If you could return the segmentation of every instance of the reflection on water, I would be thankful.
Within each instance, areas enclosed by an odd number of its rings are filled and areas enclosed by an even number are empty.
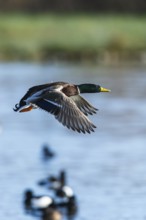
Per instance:
[[[146,71],[141,69],[125,69],[103,68],[87,66],[44,65],[33,64],[13,63],[15,64],[0,64],[0,98],[1,102],[0,115],[0,133],[1,137],[0,160],[0,194],[3,199],[0,203],[0,219],[35,219],[30,216],[23,213],[22,198],[23,193],[26,188],[31,188],[39,194],[46,193],[46,189],[39,187],[36,183],[50,173],[57,173],[61,169],[66,169],[68,173],[69,182],[78,196],[79,208],[79,213],[76,219],[81,220],[99,219],[102,220],[121,220],[126,219],[130,220],[145,219],[146,217],[145,209],[146,201],[146,142],[145,135],[146,131],[145,114],[146,104],[145,100],[146,88]],[[60,124],[50,115],[42,111],[36,110],[23,114],[15,113],[12,109],[29,87],[38,84],[60,80],[76,83],[91,82],[95,82],[113,91],[109,94],[86,94],[84,97],[96,107],[99,108],[97,115],[89,117],[97,126],[95,133],[89,135],[79,134],[69,130]],[[49,143],[52,148],[56,152],[57,156],[48,163],[43,163],[40,156],[41,147],[45,143]]]

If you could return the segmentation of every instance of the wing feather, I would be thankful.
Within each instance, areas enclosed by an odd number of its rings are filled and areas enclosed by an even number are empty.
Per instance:
[[[36,105],[46,111],[54,115],[57,120],[65,126],[69,128],[70,129],[75,130],[79,132],[86,133],[86,132],[90,133],[91,131],[93,132],[96,127],[86,116],[78,107],[74,101],[62,93],[60,92],[55,91],[51,91],[51,92],[45,94],[42,99],[35,102]]]
[[[70,97],[75,103],[80,110],[86,115],[91,114],[89,115],[95,114],[96,114],[96,113],[98,109],[94,107],[82,97],[79,95],[75,95],[77,96],[72,96]]]

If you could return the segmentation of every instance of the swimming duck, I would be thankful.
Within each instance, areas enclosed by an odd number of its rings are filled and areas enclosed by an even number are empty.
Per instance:
[[[44,185],[48,187],[48,188],[53,190],[56,191],[59,189],[61,189],[66,183],[66,174],[65,170],[61,170],[58,176],[51,175],[45,179],[39,181],[38,183],[40,186],[44,186]]]
[[[56,195],[59,197],[70,198],[74,196],[74,194],[73,189],[69,186],[65,185],[56,191]]]
[[[26,190],[24,194],[24,205],[26,210],[39,211],[39,210],[42,211],[47,208],[50,207],[54,206],[55,203],[54,202],[53,198],[49,196],[45,195],[39,196],[35,196],[32,190]]]
[[[76,197],[74,193],[72,188],[70,186],[64,185],[63,187],[56,192],[56,195],[61,198],[66,199],[60,203],[59,206],[65,208],[66,210],[66,212],[67,216],[71,218],[75,216],[76,215],[78,210]]]
[[[45,144],[44,144],[42,148],[42,156],[44,160],[48,160],[54,157],[55,155],[55,154],[51,149],[49,145]]]
[[[14,111],[25,112],[29,111],[36,108],[40,108],[54,115],[57,120],[65,126],[70,129],[70,128],[75,131],[84,133],[89,132],[87,133],[93,132],[96,127],[87,117],[88,114],[92,115],[96,113],[97,109],[85,100],[79,93],[90,93],[109,92],[110,90],[104,88],[98,85],[94,84],[84,84],[76,85],[65,82],[55,82],[36,86],[30,88],[27,93],[23,96],[19,103],[15,105]]]
[[[48,182],[50,182],[50,189],[56,190],[56,191],[60,189],[65,185],[66,181],[66,174],[65,170],[61,170],[58,177],[52,176],[51,175],[49,179],[48,177]]]
[[[24,204],[26,211],[34,215],[34,216],[38,216],[39,213],[37,212],[39,211],[42,218],[40,219],[47,220],[60,220],[62,219],[62,215],[60,211],[57,208],[57,204],[52,197],[48,196],[35,196],[32,190],[26,190],[25,195]]]

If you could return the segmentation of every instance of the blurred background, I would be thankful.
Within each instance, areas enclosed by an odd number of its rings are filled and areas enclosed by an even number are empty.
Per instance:
[[[81,0],[76,1],[70,0],[54,1],[36,0],[0,0],[0,97],[1,101],[0,116],[0,133],[1,137],[0,156],[0,193],[1,197],[0,206],[0,218],[4,220],[9,219],[13,220],[18,219],[24,220],[41,219],[42,215],[29,215],[24,208],[24,191],[30,187],[38,195],[50,195],[56,200],[56,196],[50,188],[38,185],[38,181],[51,175],[57,175],[63,168],[67,173],[67,182],[76,194],[78,210],[73,217],[63,213],[62,219],[90,220],[94,219],[107,220],[146,220],[145,208],[146,204],[146,125],[145,114],[146,104],[145,100],[146,88],[146,0],[111,0],[93,1]],[[53,116],[38,110],[23,114],[15,113],[13,107],[31,86],[55,81],[65,81],[76,84],[85,83],[95,83],[112,90],[110,94],[84,94],[86,99],[99,109],[96,115],[89,117],[97,127],[94,133],[84,135],[69,130],[57,122]],[[53,158],[45,160],[42,156],[44,143],[49,145],[55,154]]]

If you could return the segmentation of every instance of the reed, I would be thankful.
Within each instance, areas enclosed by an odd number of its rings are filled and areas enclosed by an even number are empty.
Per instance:
[[[77,15],[67,15],[45,14],[20,14],[0,14],[0,59],[4,59],[41,60],[46,59],[49,57],[54,57],[58,56],[67,58],[68,57],[79,59],[84,58],[88,59],[101,54],[105,51],[116,51],[120,52],[127,51],[134,53],[146,50],[146,30],[145,26],[146,22],[146,17],[123,15],[125,16],[117,15],[87,15],[83,14]]]

